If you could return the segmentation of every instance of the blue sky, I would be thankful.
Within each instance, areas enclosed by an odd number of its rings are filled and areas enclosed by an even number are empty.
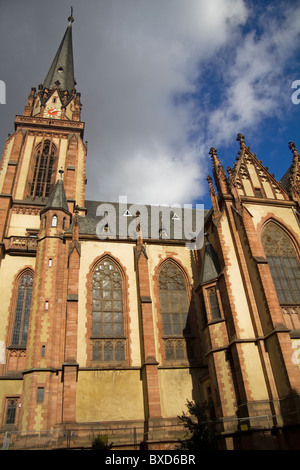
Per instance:
[[[0,104],[0,144],[3,149],[7,134],[13,132],[14,116],[22,113],[30,88],[43,82],[66,27],[71,5],[74,9],[73,39],[75,74],[83,105],[82,118],[86,124],[85,138],[88,142],[87,171],[88,182],[86,194],[87,199],[114,201],[125,194],[130,202],[182,204],[199,202],[210,208],[206,176],[211,173],[209,149],[215,146],[225,169],[233,165],[238,151],[237,133],[245,135],[246,143],[277,179],[281,178],[290,164],[292,155],[288,147],[288,141],[294,141],[300,150],[300,106],[292,103],[292,83],[300,78],[300,1],[186,0],[122,0],[52,1],[51,6],[44,0],[2,0],[0,6],[0,52],[1,66],[0,79],[6,83],[6,104]]]

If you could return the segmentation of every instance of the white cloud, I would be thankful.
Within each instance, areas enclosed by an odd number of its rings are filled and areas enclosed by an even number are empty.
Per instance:
[[[281,9],[274,11],[271,7],[257,19],[259,31],[251,31],[241,38],[239,43],[235,50],[234,58],[223,71],[224,85],[223,99],[215,110],[210,114],[209,123],[210,131],[214,133],[217,144],[227,142],[236,131],[256,126],[266,117],[279,116],[282,108],[290,99],[290,86],[283,72],[298,47],[300,32],[300,6],[283,5]]]
[[[267,1],[263,6],[259,2],[240,0],[92,0],[85,2],[73,0],[75,21],[73,27],[75,70],[77,89],[82,95],[82,117],[86,124],[85,137],[88,141],[86,197],[91,199],[106,200],[117,200],[120,195],[128,195],[128,201],[148,202],[187,203],[207,192],[206,174],[211,172],[208,150],[212,146],[222,148],[240,132],[258,131],[264,118],[279,115],[285,104],[291,105],[291,82],[299,78],[298,74],[287,81],[286,68],[292,67],[293,55],[299,43],[300,7],[294,2]],[[20,0],[8,3],[0,20],[2,35],[6,38],[0,51],[4,66],[1,78],[7,85],[7,106],[13,118],[8,118],[2,107],[0,112],[2,136],[17,113],[21,113],[31,86],[36,86],[43,81],[61,39],[69,11],[62,13],[60,0],[53,0],[46,22],[42,21],[44,10],[40,8],[42,0],[31,0],[26,4]]]
[[[209,2],[196,0],[164,0],[163,2],[135,1],[114,1],[114,15],[110,10],[103,7],[99,28],[101,39],[97,57],[99,64],[97,71],[97,90],[91,88],[91,94],[96,94],[100,104],[95,122],[89,114],[87,124],[89,131],[98,135],[97,144],[89,147],[88,164],[88,196],[95,198],[117,199],[120,194],[127,194],[128,200],[145,202],[187,203],[203,193],[203,178],[207,173],[200,144],[196,147],[188,142],[189,132],[193,126],[191,105],[187,102],[181,106],[176,106],[172,97],[197,91],[194,83],[199,73],[199,61],[212,57],[224,43],[231,41],[237,27],[245,22],[246,10],[242,0],[217,0]],[[90,84],[96,74],[91,71]],[[208,148],[205,152],[206,160]]]

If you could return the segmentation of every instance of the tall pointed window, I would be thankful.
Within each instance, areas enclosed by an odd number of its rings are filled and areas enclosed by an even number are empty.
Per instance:
[[[300,304],[300,270],[298,257],[290,237],[276,224],[270,221],[265,228],[262,235],[262,240],[264,248],[268,261],[280,304]]]
[[[166,360],[177,361],[188,359],[188,349],[187,348],[191,335],[188,316],[189,312],[189,302],[186,284],[183,274],[178,266],[172,261],[167,261],[162,267],[159,273],[159,289],[160,307],[162,319],[163,340]]]
[[[216,320],[221,318],[221,314],[219,304],[217,292],[216,288],[215,286],[208,289],[209,303],[211,315],[212,320]]]
[[[125,361],[125,343],[123,313],[123,303],[122,280],[121,272],[115,263],[110,258],[104,258],[95,268],[93,274],[93,297],[92,320],[92,360],[103,362],[101,361]]]
[[[10,398],[7,402],[6,416],[5,423],[7,425],[11,425],[15,424],[16,416],[17,409],[18,399],[14,398]]]
[[[56,148],[54,144],[48,140],[45,140],[44,143],[39,145],[36,150],[34,171],[30,194],[33,197],[48,197],[53,183],[53,176],[56,153]]]
[[[17,294],[15,312],[14,322],[12,334],[11,345],[15,347],[26,347],[28,331],[30,310],[31,300],[32,296],[33,278],[32,274],[29,272],[25,272],[19,279],[17,289]]]

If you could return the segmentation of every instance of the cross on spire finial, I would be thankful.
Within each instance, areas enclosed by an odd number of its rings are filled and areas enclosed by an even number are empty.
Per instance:
[[[295,143],[290,141],[289,144],[289,149],[294,153],[292,154],[297,154],[297,151]]]
[[[245,136],[243,136],[240,132],[237,136],[237,139],[235,140],[242,142],[240,143],[244,142]]]
[[[74,22],[73,12],[73,8],[71,5],[71,14],[68,18],[69,24],[70,26],[72,22]]]

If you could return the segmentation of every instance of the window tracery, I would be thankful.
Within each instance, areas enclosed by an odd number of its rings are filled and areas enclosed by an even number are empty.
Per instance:
[[[188,316],[189,316],[189,302],[186,283],[183,274],[178,266],[173,261],[167,261],[160,270],[159,277],[159,290],[160,308],[162,320],[162,327],[165,355],[165,360],[188,360],[188,349],[190,356],[191,350],[187,348],[187,343],[191,334]]]
[[[18,283],[16,304],[15,311],[14,324],[12,334],[11,345],[15,347],[26,347],[27,341],[29,322],[30,309],[31,303],[33,283],[33,276],[30,272],[25,272],[20,278]]]
[[[290,238],[277,224],[270,222],[265,228],[262,235],[262,241],[269,265],[277,293],[280,304],[300,304],[300,274],[299,261],[293,244]]]
[[[31,185],[30,195],[33,197],[47,197],[49,196],[52,184],[53,184],[52,177],[54,170],[55,159],[56,153],[56,148],[54,144],[47,139],[43,144],[38,145],[36,150],[34,171],[33,178]]]
[[[92,359],[95,361],[125,361],[125,343],[123,313],[123,302],[122,279],[121,272],[115,263],[109,259],[103,259],[94,269],[92,281],[93,287],[92,326]]]
[[[11,425],[15,424],[16,418],[17,407],[18,403],[18,399],[16,398],[10,398],[7,400],[6,409],[6,413],[5,424],[7,425]]]

